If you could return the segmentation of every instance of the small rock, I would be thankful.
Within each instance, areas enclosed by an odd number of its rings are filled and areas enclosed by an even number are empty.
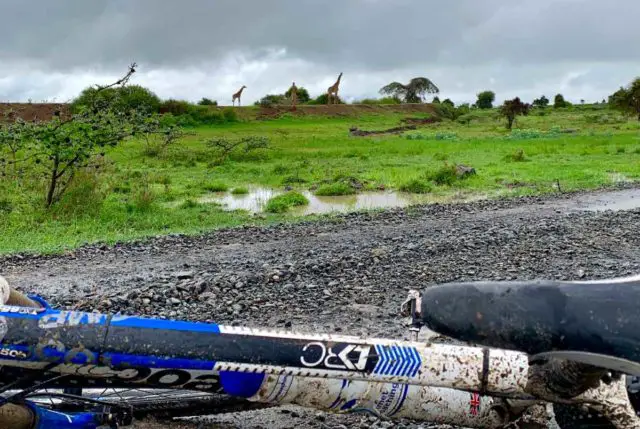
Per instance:
[[[194,277],[194,275],[193,271],[182,271],[176,273],[175,276],[176,277],[181,280],[186,279],[190,279]]]
[[[172,297],[168,299],[168,303],[172,305],[177,305],[181,304],[182,301],[181,300],[174,297]]]
[[[142,301],[143,305],[149,305],[151,302],[152,301],[148,298],[143,298]]]

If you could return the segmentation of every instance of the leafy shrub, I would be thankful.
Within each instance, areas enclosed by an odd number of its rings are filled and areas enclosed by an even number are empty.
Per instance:
[[[446,153],[442,153],[438,152],[433,155],[434,160],[443,161],[447,160],[448,159],[448,155]]]
[[[509,162],[522,162],[527,161],[527,159],[523,149],[518,149],[512,153],[505,156],[505,160]]]
[[[216,106],[218,105],[217,101],[215,101],[205,97],[203,97],[198,103],[198,105],[207,106]]]
[[[221,124],[225,123],[225,118],[222,113],[216,110],[213,110],[206,106],[202,106],[190,105],[188,115],[196,125],[202,124],[203,125],[208,125]]]
[[[159,113],[169,113],[175,116],[185,115],[190,112],[191,105],[188,101],[171,99],[169,99],[162,102],[159,108]]]
[[[309,101],[308,104],[315,105],[321,105],[328,104],[328,94],[325,93]],[[336,105],[337,104],[345,104],[344,100],[343,100],[338,96]],[[333,96],[332,98],[332,104],[334,103]]]
[[[309,200],[305,196],[297,192],[292,191],[274,197],[268,200],[265,207],[265,211],[271,213],[283,213],[293,207],[298,206],[309,205]]]
[[[446,164],[441,167],[435,171],[426,174],[426,178],[431,181],[438,185],[451,185],[456,182],[458,178],[456,166],[451,164]]]
[[[221,182],[212,182],[210,183],[206,184],[202,187],[207,191],[212,192],[225,192],[229,189],[228,185],[225,184]]]
[[[249,193],[249,192],[248,188],[244,187],[237,187],[233,189],[232,189],[231,193],[234,195],[245,195]]]
[[[270,94],[263,97],[254,104],[256,105],[265,108],[275,107],[276,106],[283,103],[285,100],[285,96],[280,94]]]
[[[109,88],[100,90],[95,87],[91,87],[85,88],[77,98],[72,101],[71,108],[74,113],[78,113],[84,109],[94,105],[95,102],[100,106],[110,105],[118,112],[124,112],[132,110],[136,110],[148,113],[154,113],[158,112],[161,104],[159,97],[150,90],[139,85],[125,85],[127,86]]]
[[[318,188],[315,192],[316,195],[321,196],[330,196],[351,195],[356,193],[356,189],[347,183],[343,182],[333,182],[335,183],[324,184],[318,187]]]
[[[401,185],[399,189],[404,192],[419,194],[424,194],[428,193],[432,191],[432,186],[426,181],[419,179],[414,179]]]
[[[310,96],[306,88],[302,87],[297,87],[296,93],[297,99],[297,103],[299,104],[303,104],[307,103],[310,99]],[[291,98],[292,88],[290,88],[285,92],[284,97],[285,99],[289,99]]]

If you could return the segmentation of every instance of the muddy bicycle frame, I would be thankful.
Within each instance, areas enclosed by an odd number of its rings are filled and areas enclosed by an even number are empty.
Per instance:
[[[291,404],[340,412],[368,412],[383,418],[407,418],[479,428],[500,428],[529,412],[541,413],[550,420],[545,402],[585,403],[604,415],[618,428],[640,427],[640,423],[628,399],[624,378],[611,380],[570,399],[556,397],[536,381],[538,368],[525,353],[488,348],[327,335],[302,334],[192,322],[172,321],[130,316],[54,310],[41,301],[44,309],[0,305],[0,388],[31,389],[35,386],[97,388],[158,388],[184,389],[226,394],[272,404]],[[6,400],[0,410],[0,422],[7,418],[15,428],[89,429],[108,422],[106,411],[63,414],[51,411],[28,400]],[[33,419],[27,421],[25,408]]]

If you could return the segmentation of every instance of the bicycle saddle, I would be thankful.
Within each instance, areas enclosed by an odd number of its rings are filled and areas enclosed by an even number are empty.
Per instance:
[[[449,337],[485,346],[522,351],[542,358],[553,357],[569,359],[634,375],[640,375],[640,276],[625,278],[581,282],[539,281],[454,283],[429,287],[421,293],[418,318],[426,327]]]

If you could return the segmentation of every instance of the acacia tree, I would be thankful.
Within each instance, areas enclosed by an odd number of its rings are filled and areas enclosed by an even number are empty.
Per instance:
[[[20,157],[16,156],[5,164],[21,164],[33,171],[39,171],[45,175],[47,183],[46,187],[45,206],[49,207],[60,199],[72,182],[77,172],[81,169],[94,166],[97,158],[103,155],[105,148],[116,145],[128,137],[132,136],[142,130],[149,131],[149,124],[146,120],[151,114],[144,110],[123,109],[117,94],[125,92],[117,91],[114,97],[101,97],[103,91],[108,91],[114,88],[123,89],[137,68],[134,62],[123,78],[109,85],[96,87],[92,92],[95,96],[88,99],[84,105],[80,106],[78,112],[64,118],[59,113],[48,121],[34,123],[27,127],[17,129],[13,126],[14,138],[19,139],[22,145]],[[10,128],[2,125],[0,135],[4,135]]]
[[[412,79],[409,83],[405,84],[397,82],[393,82],[381,88],[379,92],[383,95],[399,98],[406,103],[420,103],[424,101],[426,94],[436,94],[440,92],[438,87],[431,81],[427,78],[423,77],[417,77]]]
[[[530,105],[521,101],[519,97],[517,97],[512,100],[506,100],[500,108],[500,114],[507,119],[507,129],[511,130],[515,120],[518,115],[527,115],[530,109]]]
[[[613,108],[624,112],[630,114],[636,115],[640,122],[640,78],[636,78],[627,88],[622,87],[609,97],[609,105]]]
[[[548,106],[550,102],[550,101],[546,96],[542,95],[540,98],[534,100],[532,104],[537,107],[542,109]]]

